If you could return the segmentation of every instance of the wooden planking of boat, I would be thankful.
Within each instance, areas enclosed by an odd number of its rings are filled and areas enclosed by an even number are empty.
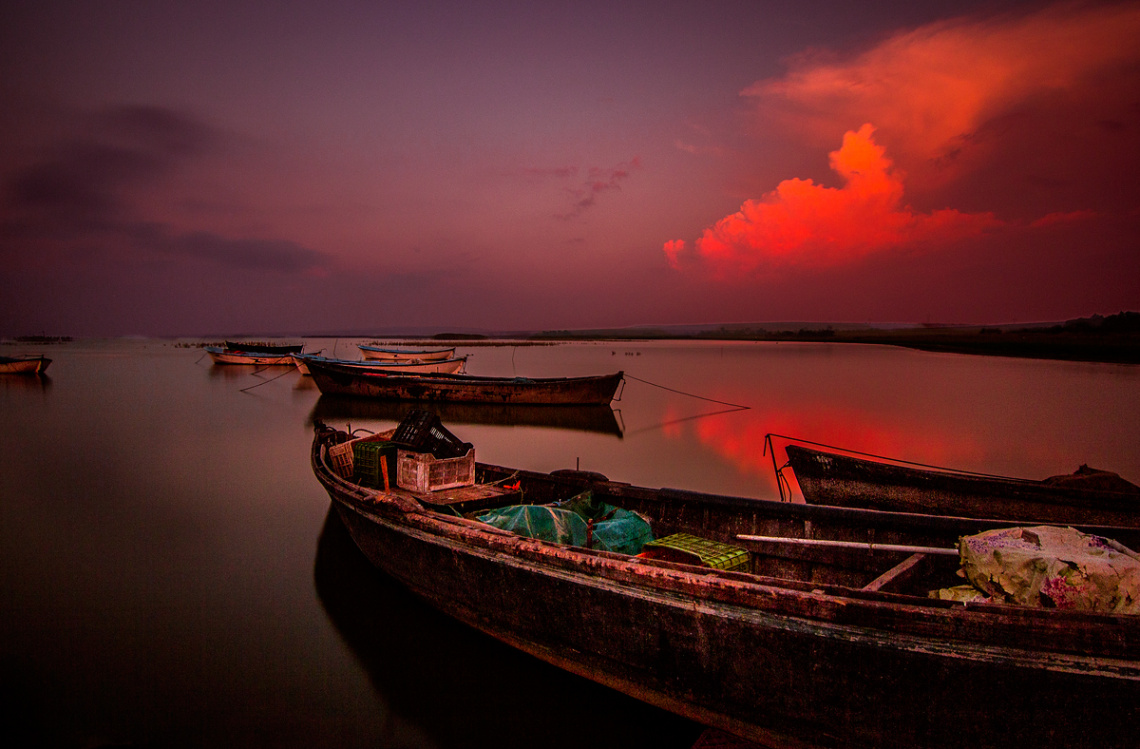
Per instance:
[[[570,471],[547,474],[476,464],[475,485],[433,492],[369,488],[339,474],[330,456],[349,436],[317,423],[311,453],[311,466],[357,545],[373,564],[442,612],[541,659],[665,709],[763,745],[807,747],[1116,747],[1133,745],[1140,712],[1140,616],[933,599],[927,591],[957,582],[957,538],[999,526],[991,521],[807,505],[632,486]],[[656,539],[685,533],[745,553],[745,565],[735,570],[606,551],[516,535],[474,518],[504,505],[562,503],[586,490],[605,504],[635,512],[649,521]],[[1091,529],[1130,546],[1140,541],[1140,529]]]
[[[487,377],[469,375],[397,375],[384,372],[372,372],[328,362],[309,361],[308,365],[315,384],[322,393],[330,395],[347,395],[401,400],[471,402],[526,404],[608,404],[614,399],[619,385],[623,380],[623,372],[598,376],[549,378]]]
[[[1027,522],[1140,526],[1140,489],[1115,474],[1083,467],[1073,474],[1040,480],[1020,479],[893,463],[797,444],[787,444],[784,450],[806,503],[966,517],[978,517]]]
[[[442,349],[420,350],[401,348],[386,348],[362,344],[357,344],[366,359],[371,359],[387,361],[437,361],[455,358],[456,347]]]
[[[35,375],[44,373],[52,360],[41,355],[33,356],[18,356],[12,357],[0,356],[0,374],[12,374]]]
[[[283,354],[234,351],[225,348],[208,346],[204,348],[210,356],[214,364],[227,365],[283,366],[295,366],[292,354],[287,353]]]
[[[350,360],[303,354],[293,354],[293,359],[300,372],[304,375],[311,375],[307,362],[314,359],[324,362],[359,368],[364,371],[380,371],[395,374],[459,374],[465,370],[467,357],[424,361],[414,360],[391,361],[387,360]]]

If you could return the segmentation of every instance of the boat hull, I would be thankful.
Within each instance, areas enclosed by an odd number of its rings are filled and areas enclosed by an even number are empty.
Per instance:
[[[1140,494],[1084,490],[1053,485],[1039,481],[1009,479],[909,468],[796,445],[786,445],[788,459],[806,502],[817,504],[966,517],[982,517],[1032,523],[1036,522],[1140,527]]]
[[[368,372],[332,364],[310,361],[309,368],[315,383],[322,393],[329,395],[344,395],[408,401],[444,401],[473,403],[606,405],[612,401],[624,373],[589,377],[551,378],[496,378],[459,375],[405,376]]]
[[[1140,712],[1140,665],[1136,660],[1136,624],[1127,617],[1104,617],[1094,627],[1118,627],[1123,650],[1111,655],[1034,651],[1025,646],[1052,615],[995,607],[965,608],[838,594],[824,584],[797,585],[743,574],[714,573],[685,565],[651,565],[634,558],[547,543],[492,530],[477,522],[430,512],[409,495],[370,493],[329,474],[318,447],[313,454],[314,468],[355,543],[374,565],[447,614],[543,660],[673,712],[752,740],[778,746],[957,747],[1127,745]],[[762,512],[779,518],[781,503],[766,502]]]
[[[402,361],[440,361],[455,358],[455,348],[432,350],[391,349],[359,344],[358,347],[366,359],[397,362]]]
[[[226,341],[224,348],[227,351],[236,353],[255,354],[267,356],[284,356],[302,352],[304,344],[294,344],[278,345],[263,343],[250,343]]]
[[[307,362],[314,359],[337,364],[343,367],[358,369],[362,371],[384,372],[392,374],[456,374],[464,372],[467,357],[429,361],[398,361],[376,360],[354,361],[299,355],[294,355],[294,361],[303,375],[311,375]]]
[[[210,347],[206,349],[214,364],[227,365],[274,366],[294,366],[294,361],[291,354],[260,354],[226,350]]]
[[[42,356],[37,357],[0,357],[0,374],[11,374],[34,375],[44,373],[52,360]]]

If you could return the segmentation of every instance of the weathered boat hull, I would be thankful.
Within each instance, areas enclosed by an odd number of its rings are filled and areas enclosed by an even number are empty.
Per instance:
[[[398,348],[387,348],[358,344],[359,348],[366,359],[370,359],[386,361],[440,361],[455,358],[455,347],[443,349],[419,350]]]
[[[522,538],[473,521],[434,512],[408,493],[368,491],[336,477],[327,467],[317,437],[312,457],[314,470],[360,550],[377,566],[440,610],[536,657],[665,709],[755,741],[781,746],[954,747],[1128,745],[1140,710],[1140,624],[1135,617],[1087,615],[987,605],[971,606],[844,588],[812,580],[798,581],[649,561]],[[644,489],[598,481],[590,486],[607,500],[655,511],[664,529],[684,516],[723,514],[738,517],[740,532],[838,532],[868,523],[875,513]],[[924,528],[910,534],[905,517],[880,526],[879,538],[938,536],[962,525],[950,519],[917,520]],[[553,478],[506,470],[538,494],[557,489]],[[563,486],[567,497],[586,484]]]
[[[806,502],[816,504],[967,517],[984,517],[1031,523],[1035,522],[1127,526],[1140,526],[1140,494],[1086,490],[1054,485],[1045,482],[980,476],[899,466],[799,445],[787,445],[785,450]]]
[[[42,356],[33,357],[0,357],[0,374],[11,374],[34,375],[44,373],[52,360]]]
[[[399,361],[373,360],[355,361],[305,355],[294,354],[293,358],[300,372],[304,375],[311,375],[307,364],[314,359],[364,371],[386,372],[392,374],[456,374],[464,372],[467,357],[427,361]]]
[[[333,364],[309,361],[309,369],[315,383],[322,393],[330,395],[346,395],[409,401],[444,401],[478,403],[537,404],[607,404],[612,400],[623,377],[621,372],[602,376],[555,378],[498,378],[461,375],[437,375],[405,376],[366,372]]]

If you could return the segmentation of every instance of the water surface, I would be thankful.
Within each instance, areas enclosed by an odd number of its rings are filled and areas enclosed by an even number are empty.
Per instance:
[[[212,366],[199,350],[169,341],[82,341],[48,347],[49,379],[0,377],[0,718],[28,745],[439,747],[494,746],[689,747],[700,728],[536,661],[434,613],[367,566],[328,511],[329,502],[307,465],[313,418],[373,431],[392,427],[408,407],[325,398],[294,370]],[[766,498],[779,496],[762,437],[772,432],[933,464],[1034,478],[1072,471],[1083,462],[1140,482],[1140,367],[961,356],[860,345],[773,343],[609,343],[461,348],[472,374],[554,376],[626,371],[630,377],[612,410],[550,413],[532,409],[449,409],[444,424],[475,447],[478,459],[537,470],[578,466],[628,482]],[[309,350],[354,357],[353,340],[308,340]]]

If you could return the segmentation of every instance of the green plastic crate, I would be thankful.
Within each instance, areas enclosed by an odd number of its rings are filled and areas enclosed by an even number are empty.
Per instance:
[[[362,441],[353,445],[353,477],[357,483],[373,488],[384,489],[384,473],[382,469],[382,464],[386,463],[389,487],[395,484],[397,446],[391,442],[379,441]]]
[[[724,570],[746,570],[749,562],[749,551],[720,542],[683,533],[676,533],[646,544],[642,552],[647,556],[657,556],[653,550],[662,550],[668,558],[679,557],[687,563],[698,564]]]

